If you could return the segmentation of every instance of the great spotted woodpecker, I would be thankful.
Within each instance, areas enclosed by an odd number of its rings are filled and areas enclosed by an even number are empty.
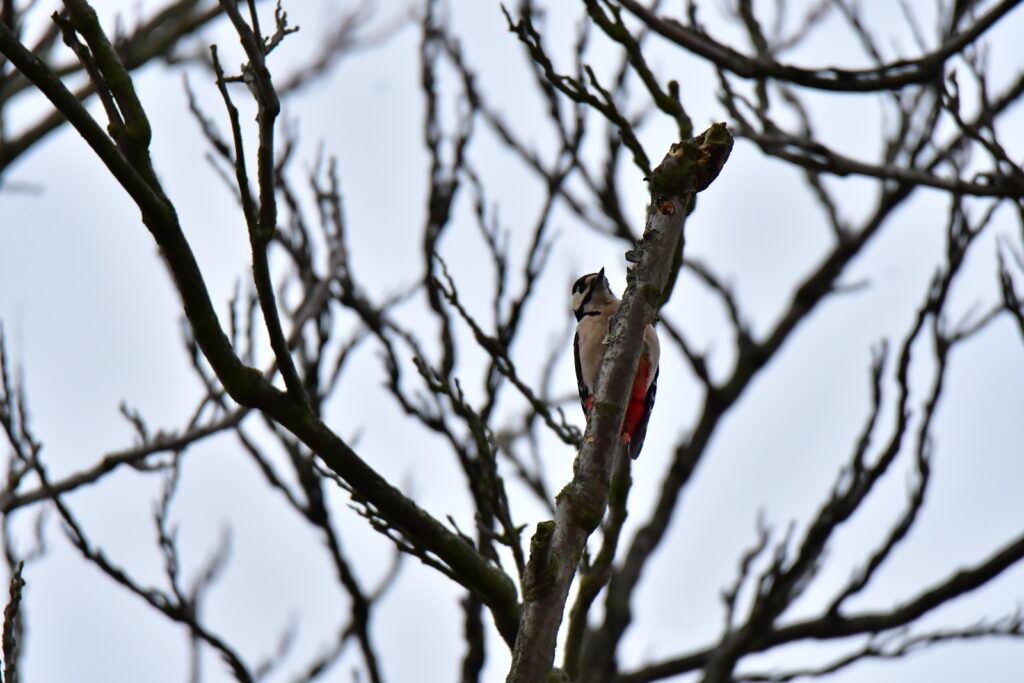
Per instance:
[[[599,272],[582,276],[574,284],[572,290],[572,310],[578,322],[574,342],[575,367],[581,404],[588,420],[593,402],[598,372],[604,357],[611,316],[619,309],[620,301],[611,291],[603,267]],[[658,337],[650,324],[644,331],[643,347],[622,427],[621,436],[631,458],[636,459],[642,447],[656,392],[660,350]]]

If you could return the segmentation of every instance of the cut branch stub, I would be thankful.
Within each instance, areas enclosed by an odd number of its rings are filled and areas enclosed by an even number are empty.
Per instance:
[[[621,448],[620,432],[626,405],[636,373],[645,327],[653,322],[681,258],[683,226],[695,193],[707,187],[717,176],[730,153],[733,141],[724,124],[714,124],[703,134],[674,145],[659,166],[650,174],[651,202],[643,238],[627,258],[635,263],[620,308],[611,321],[607,350],[598,375],[592,412],[571,480],[557,497],[555,521],[540,524],[532,543],[524,599],[508,682],[530,683],[546,680],[552,669],[555,643],[567,596],[588,537],[599,524],[607,507],[611,469],[616,448]]]
[[[688,194],[703,191],[717,177],[729,156],[733,145],[733,139],[727,128],[725,123],[716,123],[697,136],[672,145],[668,153],[647,179],[650,183],[652,202],[663,214],[667,208],[663,205],[670,197],[684,197]]]

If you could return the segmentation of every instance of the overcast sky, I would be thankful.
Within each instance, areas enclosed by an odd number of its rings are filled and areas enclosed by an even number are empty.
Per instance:
[[[0,192],[0,318],[50,473],[56,478],[88,467],[135,438],[118,405],[139,410],[153,429],[183,426],[202,392],[180,340],[179,301],[137,210],[77,135],[64,127],[7,171]],[[919,190],[841,279],[867,285],[832,300],[811,316],[724,422],[635,598],[636,625],[625,638],[621,664],[626,668],[712,643],[721,625],[720,590],[732,582],[741,552],[754,543],[759,513],[778,532],[814,513],[847,457],[868,410],[871,349],[886,337],[896,349],[942,255],[946,197]],[[320,148],[338,158],[356,276],[378,299],[421,277],[427,160],[423,149],[417,25],[408,24],[383,43],[349,57],[313,86],[287,100],[282,118],[298,131],[296,178],[307,172]],[[270,680],[282,681],[332,641],[348,607],[316,538],[264,481],[233,439],[221,435],[188,452],[174,511],[188,572],[194,572],[230,527],[231,561],[205,607],[210,623],[253,662],[272,653],[284,631],[296,629],[288,661]],[[922,518],[886,568],[853,607],[883,609],[983,557],[1021,533],[1024,423],[1024,353],[1019,332],[1006,317],[953,354],[934,437],[933,478]],[[25,681],[187,681],[186,634],[82,561],[51,515],[47,526],[48,554],[26,568],[28,633]],[[701,198],[687,229],[687,255],[705,260],[731,283],[756,334],[763,334],[787,304],[792,287],[827,249],[832,234],[799,175],[740,140],[721,178]],[[248,243],[240,212],[204,156],[209,150],[188,110],[182,80],[184,73],[209,116],[227,130],[216,88],[203,70],[149,65],[135,78],[154,127],[153,158],[223,315],[236,282],[248,273]],[[327,410],[327,422],[374,466],[442,520],[448,514],[470,529],[473,515],[460,470],[443,443],[410,425],[383,390],[377,349],[361,349]],[[455,681],[462,649],[460,592],[437,573],[410,559],[375,615],[374,631],[389,681]],[[522,52],[495,2],[452,0],[445,10],[485,93],[540,151],[553,141]],[[568,282],[603,266],[619,293],[625,286],[623,244],[594,234],[564,209],[557,214],[555,250],[526,319],[534,343],[518,343],[514,359],[534,379],[547,351],[569,324]],[[66,498],[95,542],[146,584],[163,584],[151,517],[161,478],[129,469]],[[1024,674],[1024,644],[1006,641],[942,647],[898,663],[865,663],[835,676],[835,681],[1019,681]],[[656,408],[642,458],[637,462],[627,534],[647,515],[672,447],[692,425],[699,406],[698,384],[676,352],[665,353]],[[907,456],[834,542],[819,580],[787,618],[807,616],[844,582],[906,500],[911,462]],[[537,184],[488,131],[469,150],[514,249],[520,255],[537,215]],[[719,379],[731,366],[730,333],[720,306],[687,274],[664,315],[683,327]],[[952,295],[953,320],[999,296],[994,265],[1000,236],[1022,249],[1020,217],[1005,206],[976,245]],[[841,151],[870,160],[879,148],[880,107],[868,98],[812,96],[822,136]],[[484,313],[492,275],[464,193],[441,249],[469,305]],[[728,117],[715,99],[715,74],[690,56],[653,43],[650,61],[661,77],[680,80],[683,100],[698,129]],[[960,626],[1009,613],[1024,600],[1024,566],[927,617],[930,627]],[[328,0],[294,0],[284,5],[299,31],[272,57],[271,68],[282,77],[311,54],[338,9]],[[391,549],[336,493],[334,504],[345,544],[365,585],[373,587],[391,559]],[[992,31],[988,58],[994,82],[1003,82],[1023,67],[1024,11],[1018,10]],[[832,19],[832,27],[788,58],[803,65],[864,65],[856,44]],[[898,41],[902,55],[914,49],[897,2],[862,2],[887,47]],[[866,213],[875,189],[863,179],[830,179],[852,221]],[[825,661],[842,649],[799,646],[751,662],[760,668]],[[556,491],[571,475],[572,451],[553,439],[545,442],[547,475]],[[549,12],[550,41],[564,60],[575,38],[576,12]],[[639,170],[622,173],[625,206],[639,231],[647,197]],[[917,414],[931,378],[930,349],[922,345],[915,355],[912,407]],[[224,22],[209,28],[195,47],[217,41],[228,69],[243,59]],[[1017,109],[1000,131],[1013,159],[1024,155],[1024,115]],[[642,141],[655,159],[674,141],[672,126],[657,121],[643,130]],[[520,522],[532,526],[546,514],[520,487],[512,485]],[[492,631],[487,680],[503,680],[509,657]],[[572,395],[575,383],[568,344],[557,372],[555,395]],[[708,28],[726,40],[736,37],[714,2],[701,11]],[[14,130],[47,108],[38,100],[6,113]],[[96,2],[108,27],[119,7],[131,19],[139,2]],[[348,681],[359,654],[353,646],[326,680]],[[466,361],[464,383],[471,398],[480,395],[480,364]],[[209,654],[205,681],[231,680],[228,669]],[[375,13],[370,31],[392,25],[397,15],[389,8]],[[26,545],[35,512],[25,510],[16,519]],[[42,2],[28,35],[42,27],[52,2]],[[613,61],[597,42],[591,59],[599,69]],[[420,313],[413,304],[402,308],[414,327]],[[891,359],[884,388],[894,393]],[[882,436],[891,424],[891,409],[882,416]]]

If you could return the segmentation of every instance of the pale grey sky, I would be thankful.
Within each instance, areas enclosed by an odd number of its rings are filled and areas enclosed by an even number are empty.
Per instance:
[[[739,555],[753,543],[759,512],[777,532],[814,513],[846,458],[868,411],[871,348],[886,337],[895,353],[941,256],[945,198],[920,190],[842,278],[868,286],[832,300],[811,316],[735,408],[712,444],[638,593],[622,657],[625,668],[709,644],[722,624],[719,591],[733,581]],[[32,192],[0,189],[0,319],[29,398],[32,420],[53,477],[83,469],[134,439],[117,406],[123,401],[144,414],[152,428],[184,425],[201,390],[180,343],[178,298],[133,205],[75,133],[65,127],[6,172],[5,182],[37,188]],[[397,291],[422,273],[420,237],[427,175],[417,54],[420,35],[413,23],[380,45],[352,56],[312,87],[287,100],[282,120],[296,122],[300,142],[293,173],[305,174],[320,146],[338,159],[357,278],[377,297]],[[289,659],[268,680],[281,681],[331,642],[348,606],[308,527],[271,491],[232,438],[224,436],[189,451],[174,509],[190,574],[209,554],[227,526],[233,535],[230,563],[205,608],[210,624],[253,662],[271,654],[286,628],[297,629]],[[1024,353],[1019,332],[1005,318],[954,354],[934,436],[933,477],[922,519],[856,607],[883,609],[962,567],[974,564],[1021,532],[1024,428]],[[47,556],[26,569],[28,636],[24,675],[28,681],[187,681],[187,635],[81,560],[50,517]],[[788,294],[829,244],[830,231],[798,174],[740,140],[721,178],[702,196],[687,229],[687,254],[710,264],[731,283],[756,333],[762,334],[788,302]],[[217,91],[205,72],[153,65],[136,74],[136,84],[154,125],[153,157],[217,302],[225,302],[248,271],[248,243],[240,213],[203,156],[208,149],[187,109],[182,72],[221,131],[228,130]],[[472,512],[459,469],[441,442],[410,426],[383,390],[376,348],[365,346],[327,409],[328,422],[379,471],[410,492],[439,519],[450,515],[471,529]],[[460,591],[434,571],[411,559],[375,615],[374,630],[388,681],[456,681],[461,651]],[[521,51],[494,2],[455,0],[444,5],[484,93],[544,151],[551,131],[528,121],[545,115]],[[161,479],[125,469],[67,498],[96,543],[145,583],[162,584],[161,560],[153,541],[152,510]],[[604,265],[616,290],[624,288],[623,244],[599,237],[562,209],[551,264],[526,319],[536,343],[515,346],[518,366],[535,369],[569,317],[567,282]],[[929,681],[1012,683],[1024,677],[1024,644],[996,641],[924,652],[902,662],[861,664],[832,678],[839,683]],[[694,422],[699,387],[677,352],[664,357],[657,404],[642,458],[636,464],[627,535],[647,516],[672,446]],[[819,581],[799,604],[806,614],[846,580],[906,500],[911,460],[907,456],[834,542]],[[533,227],[536,184],[491,134],[482,132],[469,151],[518,253]],[[686,275],[664,315],[683,327],[719,377],[731,366],[730,335],[721,308]],[[878,147],[879,107],[847,95],[812,95],[822,134],[838,150],[870,159]],[[993,263],[1000,235],[1021,249],[1021,219],[1005,206],[972,251],[951,298],[957,317],[999,295]],[[486,286],[491,277],[465,192],[442,250],[469,305],[487,311]],[[696,128],[728,117],[715,99],[716,81],[706,64],[654,44],[649,59],[663,78],[677,78]],[[957,626],[1008,613],[1024,599],[1024,567],[1017,566],[980,591],[950,604],[925,620],[930,627]],[[362,581],[372,587],[390,560],[392,547],[347,507],[339,490],[333,502],[345,542]],[[270,61],[276,74],[302,59],[337,9],[327,0],[285,2],[291,21],[302,28]],[[995,81],[1023,68],[1024,12],[1017,10],[992,32],[989,60]],[[835,28],[788,58],[806,64],[863,65],[851,41]],[[752,661],[759,669],[829,660],[840,648],[799,646]],[[868,1],[863,9],[909,52],[914,48],[896,3]],[[852,178],[827,181],[855,220],[875,197],[870,183]],[[550,42],[563,60],[575,39],[576,11],[560,7],[548,15]],[[548,478],[556,491],[571,475],[572,451],[552,438],[545,445]],[[620,181],[634,225],[641,227],[647,195],[640,172],[630,167]],[[918,415],[932,371],[929,348],[916,350],[911,407]],[[225,23],[218,23],[197,44],[217,42],[229,69],[242,59]],[[657,122],[643,129],[642,141],[657,159],[673,140],[672,127]],[[1014,111],[1002,133],[1014,159],[1024,154],[1023,112]],[[509,656],[491,631],[487,680],[503,680]],[[546,513],[514,485],[519,522],[535,525]],[[575,385],[569,347],[558,369],[556,394],[571,394]],[[346,682],[359,653],[352,646],[325,680]],[[720,10],[710,4],[701,15],[711,30],[732,38]],[[230,680],[229,670],[207,652],[206,681]],[[107,25],[119,7],[131,17],[137,3],[96,2]],[[464,383],[471,398],[480,388],[478,365],[466,363]],[[32,103],[8,116],[15,128],[45,108]],[[34,514],[23,510],[15,527],[26,533]],[[379,11],[372,25],[386,26],[395,15]],[[885,395],[895,391],[889,358]],[[883,414],[881,435],[891,426],[891,408]],[[596,46],[593,62],[610,59]]]

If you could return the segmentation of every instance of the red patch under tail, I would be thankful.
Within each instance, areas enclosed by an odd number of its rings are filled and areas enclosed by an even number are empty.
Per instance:
[[[644,414],[650,369],[650,365],[646,357],[642,356],[639,363],[636,377],[634,381],[631,394],[622,426],[622,440],[625,444],[630,440]]]

